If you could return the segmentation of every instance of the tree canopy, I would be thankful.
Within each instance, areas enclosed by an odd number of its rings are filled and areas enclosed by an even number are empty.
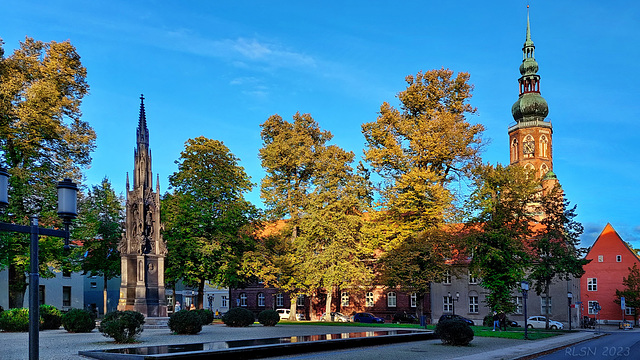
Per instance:
[[[56,182],[65,178],[80,179],[80,170],[91,163],[90,153],[95,147],[95,133],[88,123],[81,119],[80,105],[89,88],[86,79],[86,71],[76,50],[70,42],[43,42],[27,37],[11,55],[5,58],[0,39],[0,161],[6,166],[11,176],[9,190],[11,200],[4,219],[9,222],[26,224],[30,214],[40,213],[40,225],[60,225],[55,209],[56,203]],[[21,234],[1,234],[0,239],[0,268],[9,267],[10,307],[21,307],[26,289],[26,271],[28,267],[28,237]],[[58,244],[63,240],[41,237],[41,275],[50,277],[49,266],[58,267],[63,255],[57,253]]]
[[[242,167],[238,165],[239,159],[220,141],[205,138],[201,136],[187,141],[178,161],[178,171],[171,175],[169,180],[174,192],[165,194],[162,203],[162,213],[168,250],[166,279],[169,283],[181,280],[188,285],[199,288],[199,296],[202,296],[205,280],[216,286],[234,287],[243,281],[241,274],[241,260],[244,253],[253,249],[254,245],[255,226],[258,215],[258,210],[243,197],[252,187],[252,183]],[[198,303],[202,307],[202,297]]]

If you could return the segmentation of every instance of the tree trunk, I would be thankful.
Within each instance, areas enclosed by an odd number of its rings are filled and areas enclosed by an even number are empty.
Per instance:
[[[26,277],[25,270],[23,266],[17,266],[12,263],[9,267],[9,277],[8,281],[9,293],[9,308],[20,308],[24,307],[24,298],[26,290],[28,285]]]
[[[204,290],[205,280],[201,280],[198,286],[198,291],[197,300],[198,304],[197,308],[199,309],[203,309],[204,294]]]
[[[297,294],[292,293],[290,296],[290,311],[289,320],[292,321],[296,321],[298,320],[297,315]]]
[[[327,293],[325,305],[325,317],[326,315],[325,321],[332,321],[331,314],[332,297],[333,293],[333,289],[332,287],[327,289]]]
[[[547,281],[545,283],[545,299],[546,303],[545,323],[545,329],[549,330],[549,291],[550,283],[551,282]]]
[[[106,275],[106,273],[103,278],[104,278],[103,291],[103,316],[108,312],[107,305],[107,283],[108,279]]]

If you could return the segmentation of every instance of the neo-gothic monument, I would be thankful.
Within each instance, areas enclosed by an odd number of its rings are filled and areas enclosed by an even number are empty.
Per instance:
[[[134,151],[134,162],[133,187],[130,191],[129,174],[126,179],[126,222],[125,233],[119,245],[119,250],[121,254],[121,283],[118,310],[132,310],[139,311],[147,317],[167,317],[167,307],[165,297],[164,272],[164,261],[167,250],[161,233],[159,176],[156,182],[156,192],[152,190],[152,174],[151,153],[149,147],[149,133],[147,128],[143,96],[141,96],[139,119],[137,130],[137,147]]]

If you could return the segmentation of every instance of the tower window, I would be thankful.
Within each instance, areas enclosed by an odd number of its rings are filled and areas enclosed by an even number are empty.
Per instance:
[[[546,135],[542,135],[540,138],[540,140],[539,151],[541,156],[546,158],[549,157],[548,150],[549,141]]]
[[[535,142],[532,136],[531,135],[527,135],[524,140],[523,143],[523,154],[525,158],[531,158],[535,156]]]

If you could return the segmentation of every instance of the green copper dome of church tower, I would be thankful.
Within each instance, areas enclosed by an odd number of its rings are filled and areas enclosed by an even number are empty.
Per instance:
[[[526,39],[523,48],[523,60],[519,68],[521,76],[519,79],[520,89],[519,99],[512,105],[512,113],[514,120],[518,123],[534,121],[543,121],[548,114],[548,106],[546,101],[540,94],[540,77],[537,73],[539,68],[534,56],[535,46],[531,38],[529,15],[527,13],[527,18]]]

